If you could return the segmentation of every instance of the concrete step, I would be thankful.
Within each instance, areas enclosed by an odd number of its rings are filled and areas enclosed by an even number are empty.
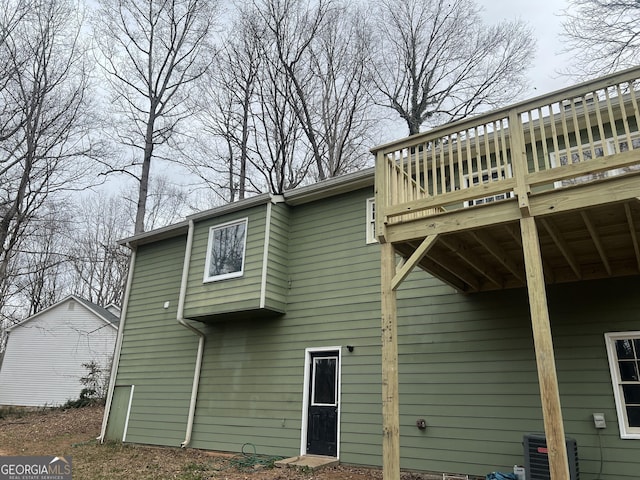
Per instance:
[[[339,462],[338,458],[332,457],[313,455],[305,455],[301,456],[297,456],[277,461],[274,463],[278,467],[295,467],[306,468],[314,470],[324,467],[337,465]]]

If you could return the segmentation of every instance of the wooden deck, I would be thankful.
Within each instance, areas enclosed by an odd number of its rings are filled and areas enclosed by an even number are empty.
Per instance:
[[[381,244],[381,283],[383,480],[400,480],[400,459],[397,318],[397,290],[413,268],[420,267],[463,293],[527,286],[545,432],[552,480],[569,480],[569,470],[545,284],[640,274],[639,228],[640,224],[640,115],[639,110],[640,68],[636,68],[456,123],[372,149],[376,157],[376,233]],[[405,260],[397,264],[398,254]]]
[[[546,283],[567,282],[640,273],[639,229],[640,225],[640,91],[640,67],[459,122],[376,148],[376,182],[377,232],[379,241],[392,243],[397,253],[408,258],[417,251],[421,257],[417,265],[460,291],[469,292],[526,286],[524,259],[519,222],[522,217],[534,217],[537,226]]]

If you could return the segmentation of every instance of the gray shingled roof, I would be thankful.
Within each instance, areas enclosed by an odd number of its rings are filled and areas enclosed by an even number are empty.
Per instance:
[[[104,318],[108,321],[116,326],[119,326],[120,318],[111,312],[100,306],[94,303],[77,296],[73,295],[74,299],[83,304],[88,308],[92,310],[96,313]]]

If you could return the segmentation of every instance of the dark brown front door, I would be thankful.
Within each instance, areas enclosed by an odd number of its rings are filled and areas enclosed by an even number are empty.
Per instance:
[[[338,369],[339,355],[337,351],[317,352],[311,355],[309,395],[307,435],[307,453],[337,457],[338,404]]]

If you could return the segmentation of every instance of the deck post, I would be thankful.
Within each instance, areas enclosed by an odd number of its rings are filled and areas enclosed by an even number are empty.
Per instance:
[[[545,433],[547,443],[551,480],[569,480],[569,470],[555,361],[549,317],[537,226],[533,217],[524,217],[520,221],[522,240],[533,335],[540,390]]]
[[[516,185],[514,192],[518,200],[518,205],[523,216],[530,216],[530,211],[529,198],[530,188],[526,181],[527,167],[527,159],[523,134],[523,128],[521,119],[516,110],[509,111],[509,135],[511,143],[512,161]]]
[[[396,273],[395,252],[392,243],[382,243],[381,248],[381,300],[382,384],[383,456],[383,480],[400,480],[399,415],[398,360],[397,327],[397,293],[392,287],[393,279]]]

